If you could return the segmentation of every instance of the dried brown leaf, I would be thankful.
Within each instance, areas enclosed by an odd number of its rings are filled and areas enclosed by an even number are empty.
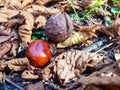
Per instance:
[[[60,1],[56,4],[55,3],[55,7],[59,9],[63,12],[64,11],[69,11],[69,12],[73,10],[70,3],[66,0],[60,0],[62,1],[58,0]],[[79,0],[73,0],[74,7],[78,10],[81,11],[82,10],[81,3]]]
[[[23,0],[22,5],[22,7],[24,7],[28,5],[33,3],[34,0]]]
[[[118,18],[118,19],[114,21],[111,25],[107,27],[108,30],[113,30],[114,37],[115,36],[120,36],[120,18]],[[113,31],[111,31],[111,32],[112,32]]]
[[[4,17],[0,16],[0,23],[3,23],[8,21],[8,19]]]
[[[44,5],[50,2],[58,1],[62,1],[60,0],[35,0],[35,4],[42,5]]]
[[[93,42],[90,40],[92,37],[96,37],[96,35],[95,34],[90,32],[86,33],[80,32],[80,31],[73,34],[68,38],[64,41],[57,44],[57,48],[65,48],[73,45],[82,43],[85,44],[90,44]]]
[[[30,66],[29,61],[27,58],[17,58],[15,59],[14,59],[4,62],[0,64],[0,70],[5,70],[6,66],[7,67],[11,70],[19,71],[24,69],[27,68],[31,68],[33,66]]]
[[[6,42],[4,43],[0,46],[0,60],[4,54],[5,55],[10,49],[11,49],[12,45],[11,43]]]
[[[46,22],[46,17],[41,15],[39,15],[35,20],[35,21],[34,25],[35,29],[41,28],[41,27],[45,26]]]
[[[23,11],[20,13],[23,17],[24,15],[25,20],[25,24],[20,26],[19,29],[19,34],[21,38],[24,43],[30,42],[31,38],[32,31],[34,23],[34,18],[32,14],[26,11]]]
[[[63,48],[68,47],[73,45],[82,43],[85,44],[91,44],[92,43],[92,39],[95,38],[97,38],[97,34],[96,36],[95,32],[99,27],[100,29],[101,24],[96,24],[92,26],[83,26],[85,27],[80,26],[76,26],[75,29],[80,31],[76,32],[69,37],[69,38],[64,41],[57,44],[57,48]],[[79,25],[78,23],[77,25]]]
[[[81,51],[69,51],[64,53],[63,53],[58,56],[54,59],[55,61],[54,65],[53,70],[54,73],[52,74],[55,74],[61,83],[65,83],[70,82],[71,79],[75,78],[79,78],[81,73],[85,71],[87,66],[95,67],[93,66],[95,65],[100,61],[102,60],[102,56],[98,55],[94,53],[90,53]]]
[[[10,9],[22,10],[20,9],[22,9],[22,5],[20,1],[19,3],[19,0],[10,0],[8,4]]]
[[[98,0],[82,0],[82,4],[85,6],[87,6],[83,8],[92,8]],[[99,5],[99,6],[107,2],[109,0],[103,0]]]
[[[8,4],[10,0],[3,0],[5,1],[1,0],[0,1],[0,6],[4,6]]]
[[[23,18],[17,18],[13,19],[8,20],[7,24],[8,22],[7,29],[7,30],[11,28],[12,28],[13,25],[19,24],[19,25],[23,24],[24,20]]]
[[[22,77],[23,79],[32,80],[39,79],[39,75],[35,75],[33,71],[27,70],[26,70],[22,73]]]
[[[40,13],[41,14],[53,15],[54,14],[60,12],[60,10],[55,8],[48,8],[44,6],[35,5],[33,4],[32,6],[33,10]]]
[[[11,36],[0,36],[0,43],[2,43],[9,40],[9,39],[13,37]]]
[[[103,27],[99,30],[103,33],[104,33],[109,36],[114,37],[119,37],[120,35],[120,21],[119,23],[120,19],[119,17],[118,19],[114,21],[111,25],[106,27]]]
[[[87,77],[83,77],[78,80],[80,82],[87,85],[87,86],[91,85],[100,86],[108,86],[109,87],[114,86],[118,87],[116,86],[120,86],[120,77],[116,76],[117,77],[105,77],[107,76],[99,77],[93,77],[89,76]],[[90,90],[92,89],[87,89]],[[103,90],[103,89],[102,88],[102,90]]]
[[[13,10],[5,8],[1,8],[0,12],[0,16],[3,17],[10,18],[19,14],[19,11],[17,10]]]

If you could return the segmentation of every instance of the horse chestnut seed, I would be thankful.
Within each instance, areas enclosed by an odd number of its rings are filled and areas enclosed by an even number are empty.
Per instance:
[[[52,57],[52,53],[50,47],[50,45],[46,42],[42,40],[36,40],[29,44],[28,48],[27,46],[26,55],[29,60],[31,65],[39,67],[41,67],[47,64],[51,57]]]

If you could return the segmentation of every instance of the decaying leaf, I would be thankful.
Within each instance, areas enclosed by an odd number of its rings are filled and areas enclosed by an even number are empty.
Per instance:
[[[0,16],[3,17],[10,18],[19,14],[19,11],[17,10],[13,10],[5,8],[1,8],[0,12]]]
[[[57,44],[57,48],[65,48],[73,45],[82,43],[85,44],[91,44],[92,43],[92,39],[95,38],[97,38],[97,34],[96,36],[95,32],[99,27],[100,29],[101,24],[96,24],[92,26],[88,26],[80,27],[82,26],[78,27],[76,25],[75,29],[79,31],[77,32],[76,32],[73,34],[68,38],[64,41]]]
[[[35,73],[34,72],[29,70],[25,70],[22,74],[22,78],[24,79],[31,80],[39,79],[39,75],[35,75]]]
[[[55,3],[55,7],[56,7],[62,11],[72,11],[73,10],[70,3],[66,0],[59,0],[59,1],[56,5]],[[82,6],[81,8],[82,4],[82,2],[78,0],[73,0],[73,4],[75,8],[76,9],[80,11],[82,10]]]
[[[119,23],[120,19],[119,17],[118,19],[114,21],[111,25],[106,27],[102,27],[100,30],[101,32],[106,34],[107,35],[112,37],[116,37],[120,36],[120,21]]]
[[[4,42],[6,43],[0,45],[0,60],[4,54],[5,55],[11,48],[12,46],[12,44],[8,42]]]
[[[18,59],[14,59],[1,63],[0,64],[0,71],[5,70],[6,67],[10,69],[11,70],[19,71],[24,69],[27,68],[31,68],[30,63],[29,65],[29,60],[26,58],[16,58]]]
[[[54,61],[55,61],[53,65],[49,66],[46,70],[43,75],[47,76],[45,77],[43,76],[45,80],[49,78],[47,77],[51,77],[51,74],[52,74],[52,76],[52,77],[57,79],[62,83],[66,83],[75,78],[79,78],[81,73],[83,73],[86,69],[87,66],[94,67],[94,65],[95,65],[100,61],[104,58],[103,57],[94,53],[90,53],[81,51],[77,51],[77,50],[75,51],[69,51],[61,54],[55,58],[54,57]],[[48,70],[51,68],[52,68],[51,71]],[[50,72],[49,74],[48,72],[49,72]],[[51,73],[51,72],[54,72],[52,73]]]
[[[81,31],[77,32],[72,35],[67,39],[64,41],[57,44],[57,48],[65,48],[73,45],[82,43],[85,44],[91,44],[92,43],[91,39],[94,37],[98,37],[93,33],[89,32],[88,33],[80,32]]]
[[[120,77],[116,76],[117,77],[104,77],[106,76],[101,77],[97,76],[99,77],[93,77],[89,76],[87,77],[83,77],[79,79],[77,83],[80,82],[83,84],[87,85],[86,86],[83,90],[107,90],[105,89],[114,90],[119,90],[120,86]]]
[[[50,2],[60,1],[62,0],[35,0],[35,4],[42,5],[44,5]]]
[[[32,31],[34,23],[34,18],[32,14],[26,11],[23,11],[20,13],[23,17],[24,15],[25,20],[25,24],[20,26],[19,29],[19,34],[21,38],[24,43],[30,42],[31,38]]]
[[[34,0],[23,0],[22,5],[22,7],[24,7],[28,5],[33,3]]]
[[[12,37],[10,36],[0,36],[0,43],[7,41]]]
[[[56,8],[48,8],[44,6],[34,5],[32,5],[33,10],[40,13],[41,14],[52,15],[56,13],[60,12],[60,10]]]
[[[0,0],[0,6],[2,6],[7,5],[10,0]]]
[[[35,20],[34,26],[36,30],[37,29],[41,27],[45,26],[46,22],[46,20],[45,16],[39,15]]]
[[[4,17],[2,17],[0,15],[0,23],[3,23],[8,21],[8,19]]]
[[[9,4],[8,2],[9,8],[14,9],[21,10],[22,8],[22,4],[18,1],[20,0],[9,0]]]

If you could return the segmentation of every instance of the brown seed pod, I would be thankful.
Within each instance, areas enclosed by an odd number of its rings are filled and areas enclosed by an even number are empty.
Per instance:
[[[72,33],[73,27],[73,23],[71,19],[70,18],[67,13],[58,13],[54,15],[49,18],[46,24],[46,35],[53,41],[58,43],[59,42],[63,41],[69,37]]]

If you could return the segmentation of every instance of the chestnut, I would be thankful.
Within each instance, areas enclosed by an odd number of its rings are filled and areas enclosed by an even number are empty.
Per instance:
[[[32,42],[31,42],[27,48],[26,51],[26,55],[28,59],[29,60],[31,65],[39,67],[42,67],[48,63],[52,56],[52,52],[51,51],[50,46],[46,41],[40,40],[36,40]]]

